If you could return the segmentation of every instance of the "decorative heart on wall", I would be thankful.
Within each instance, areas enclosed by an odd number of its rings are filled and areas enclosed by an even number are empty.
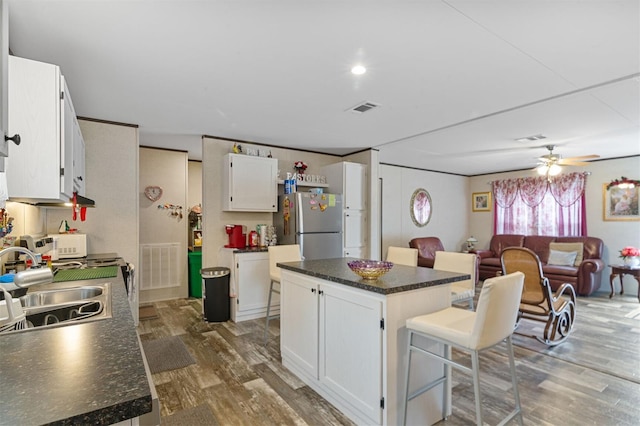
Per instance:
[[[150,200],[154,202],[158,200],[162,197],[163,193],[163,191],[161,187],[157,186],[147,186],[144,191],[145,196]]]

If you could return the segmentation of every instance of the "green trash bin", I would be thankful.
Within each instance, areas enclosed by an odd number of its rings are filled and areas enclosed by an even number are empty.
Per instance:
[[[200,271],[202,268],[202,254],[201,250],[196,252],[189,252],[188,254],[189,276],[188,280],[189,284],[189,296],[191,297],[202,298],[202,280]]]

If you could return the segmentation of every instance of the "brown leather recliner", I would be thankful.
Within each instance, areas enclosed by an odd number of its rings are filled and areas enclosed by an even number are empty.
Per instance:
[[[418,266],[433,268],[435,257],[435,251],[445,251],[443,244],[438,237],[419,237],[417,238],[413,238],[409,243],[409,247],[414,248],[418,250]]]

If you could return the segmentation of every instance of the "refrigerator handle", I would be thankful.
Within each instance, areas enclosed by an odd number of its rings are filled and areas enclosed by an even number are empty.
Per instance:
[[[297,236],[298,243],[300,247],[301,259],[301,260],[305,260],[303,253],[304,253],[304,238],[301,238],[300,233],[298,233]]]

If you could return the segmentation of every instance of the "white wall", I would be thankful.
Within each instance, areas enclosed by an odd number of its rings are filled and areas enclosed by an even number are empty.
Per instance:
[[[72,221],[71,209],[46,208],[46,233],[57,233],[61,220],[67,220],[70,226],[78,228],[80,232],[87,234],[87,253],[117,253],[127,261],[138,267],[138,201],[139,197],[138,184],[138,130],[136,126],[123,125],[85,120],[79,120],[86,147],[85,151],[86,175],[86,196],[96,201],[96,207],[87,209],[86,222]]]
[[[140,207],[140,244],[163,244],[178,243],[180,247],[179,252],[178,273],[179,281],[176,286],[151,290],[143,290],[141,281],[140,301],[145,302],[188,297],[187,252],[188,221],[187,190],[188,161],[186,152],[149,148],[140,148],[140,169],[139,173],[140,189],[139,203]],[[152,201],[145,197],[143,191],[146,186],[160,186],[164,193],[158,201]],[[160,208],[166,205],[182,206],[182,217],[171,215],[172,210]]]
[[[273,213],[233,212],[224,212],[221,207],[222,199],[221,187],[223,156],[232,151],[234,142],[205,136],[202,140],[203,146],[203,246],[203,268],[217,266],[218,249],[228,243],[228,237],[224,228],[224,224],[234,224],[245,225],[248,232],[259,224],[273,224]],[[288,172],[294,173],[293,165],[295,161],[304,161],[308,166],[306,174],[320,174],[319,171],[322,166],[342,161],[341,157],[280,148],[264,147],[242,143],[245,149],[249,146],[262,149],[269,149],[273,157],[278,159],[278,165],[281,179]]]
[[[609,264],[621,263],[618,251],[625,246],[640,247],[640,221],[603,221],[603,185],[623,176],[633,179],[640,179],[640,156],[621,159],[596,161],[585,167],[572,167],[570,171],[586,171],[592,174],[588,176],[585,196],[587,205],[587,231],[589,236],[597,237],[603,240],[605,248],[604,255],[605,268],[602,275],[600,291],[610,292],[609,278],[610,272]],[[492,212],[469,213],[469,231],[479,240],[477,248],[487,248],[493,231]],[[490,181],[494,180],[530,176],[535,176],[534,171],[522,171],[481,176],[470,178],[470,193],[491,191]],[[637,282],[631,277],[625,276],[625,294],[633,295],[637,293]]]
[[[188,161],[188,184],[187,211],[191,208],[199,204],[202,204],[202,161]]]
[[[380,165],[380,175],[382,182],[382,253],[384,258],[389,245],[407,247],[411,238],[433,236],[440,238],[446,251],[458,251],[469,235],[467,220],[470,207],[468,187],[468,178],[459,176],[387,165]],[[419,227],[414,224],[410,215],[410,202],[413,192],[419,188],[424,188],[429,192],[432,202],[432,214],[429,223],[423,227]]]

